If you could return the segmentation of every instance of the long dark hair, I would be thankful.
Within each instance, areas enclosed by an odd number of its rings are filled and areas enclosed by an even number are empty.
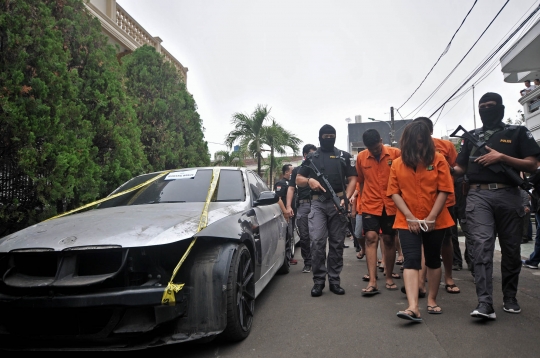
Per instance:
[[[435,154],[435,148],[428,126],[421,121],[417,121],[411,123],[406,126],[400,139],[401,155],[403,162],[405,165],[414,169],[421,163],[427,166],[428,165],[432,164]],[[417,142],[419,138],[423,143],[421,148],[419,150]]]

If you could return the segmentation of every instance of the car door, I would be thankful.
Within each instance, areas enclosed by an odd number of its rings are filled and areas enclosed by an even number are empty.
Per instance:
[[[278,245],[279,243],[280,230],[278,217],[282,215],[278,205],[267,205],[253,208],[259,225],[259,236],[256,240],[256,245],[260,247],[261,255],[261,278],[276,264],[279,249]],[[252,203],[257,199],[262,191],[268,191],[269,189],[256,173],[247,170],[247,175],[252,199]]]

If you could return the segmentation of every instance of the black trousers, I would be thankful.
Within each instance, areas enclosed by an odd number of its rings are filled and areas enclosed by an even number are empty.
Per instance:
[[[430,232],[421,232],[420,234],[416,234],[406,229],[398,229],[399,237],[404,257],[403,267],[406,269],[414,269],[419,270],[422,268],[421,261],[422,246],[424,246],[424,251],[425,263],[427,267],[434,269],[440,268],[441,266],[440,254],[443,240],[445,235],[446,229],[435,230]]]
[[[467,197],[466,214],[467,226],[473,245],[473,256],[478,302],[483,303],[493,304],[493,286],[492,282],[493,268],[493,259],[496,235],[498,236],[502,257],[501,267],[503,295],[507,297],[516,297],[517,290],[521,268],[521,251],[522,218],[525,214],[521,200],[521,196],[518,188],[505,188],[493,190],[475,188],[472,184]]]

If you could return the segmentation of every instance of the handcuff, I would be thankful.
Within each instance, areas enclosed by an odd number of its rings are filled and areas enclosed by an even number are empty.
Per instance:
[[[411,219],[407,219],[407,222],[415,222],[419,223],[419,225],[422,231],[427,232],[429,228],[428,225],[428,223],[435,223],[435,221],[420,220],[416,219],[412,220]]]

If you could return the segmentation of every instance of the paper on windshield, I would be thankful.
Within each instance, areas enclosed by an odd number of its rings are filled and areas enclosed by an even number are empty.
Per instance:
[[[190,179],[194,178],[197,172],[197,168],[192,170],[180,171],[172,172],[167,175],[164,180],[171,180],[186,179]]]

